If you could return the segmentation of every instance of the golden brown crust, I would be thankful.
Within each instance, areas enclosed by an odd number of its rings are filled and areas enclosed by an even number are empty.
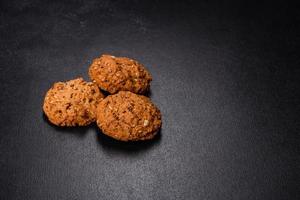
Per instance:
[[[104,96],[99,90],[97,86],[91,82],[85,82],[82,78],[79,78],[65,82],[59,82],[55,83],[52,87],[47,93],[45,97],[44,102],[43,109],[50,122],[56,125],[61,126],[77,126],[75,125],[83,126],[87,125],[96,120],[96,110],[97,106]]]
[[[114,94],[120,91],[130,91],[138,94],[142,94],[148,91],[149,89],[152,78],[149,72],[145,69],[143,65],[134,60],[124,57],[116,57],[109,55],[103,55],[99,58],[94,59],[89,69],[89,75],[92,80],[102,89],[109,92],[109,93]]]
[[[150,100],[150,99],[144,96],[135,94],[131,92],[127,91],[122,91],[114,95],[107,96],[98,106],[97,111],[97,124],[103,132],[105,134],[118,140],[125,141],[132,141],[152,139],[156,134],[161,127],[162,122],[161,119],[161,114],[159,110]]]

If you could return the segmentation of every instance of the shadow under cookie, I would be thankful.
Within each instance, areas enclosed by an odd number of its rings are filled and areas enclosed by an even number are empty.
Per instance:
[[[97,128],[96,132],[96,136],[98,143],[102,149],[109,152],[120,153],[132,154],[132,155],[149,150],[152,147],[159,144],[161,140],[162,136],[161,134],[161,130],[158,131],[154,138],[150,140],[136,141],[127,141],[127,142],[116,140],[106,135],[98,128]]]
[[[149,99],[151,97],[152,91],[151,93],[151,88],[147,90],[143,95],[148,97]]]
[[[143,94],[141,94],[147,97],[150,98],[152,93],[151,90],[151,88],[148,90]],[[106,97],[110,95],[113,95],[108,92],[100,88],[99,88],[102,94],[104,94],[105,98]]]

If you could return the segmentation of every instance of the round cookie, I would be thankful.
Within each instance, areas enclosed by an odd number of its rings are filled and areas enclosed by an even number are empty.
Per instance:
[[[145,69],[143,65],[134,60],[124,57],[117,57],[109,55],[103,55],[99,58],[94,59],[89,69],[89,75],[92,80],[102,89],[112,94],[114,94],[120,91],[130,91],[138,94],[142,94],[148,91],[150,87],[150,83],[152,80],[150,73]]]
[[[55,83],[47,92],[44,100],[43,109],[50,122],[56,125],[61,126],[77,126],[75,125],[84,126],[90,124],[96,120],[96,109],[98,104],[105,96],[100,92],[98,87],[94,83],[90,82],[85,82],[82,78],[78,78],[65,82],[59,82]]]
[[[114,95],[110,95],[100,102],[97,109],[97,124],[103,133],[115,139],[123,141],[134,141],[152,139],[156,134],[161,127],[162,123],[160,110],[150,101],[150,99],[144,96],[135,94],[131,92],[127,91],[121,91]]]

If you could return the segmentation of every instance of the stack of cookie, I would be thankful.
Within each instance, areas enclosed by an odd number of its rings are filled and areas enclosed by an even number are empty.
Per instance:
[[[103,133],[115,139],[123,141],[134,141],[152,139],[160,129],[162,124],[160,111],[151,101],[149,98],[142,95],[149,91],[152,78],[150,74],[143,65],[136,61],[125,57],[117,57],[109,55],[103,55],[94,60],[89,69],[89,76],[93,82],[87,82],[80,78],[64,82],[59,82],[55,83],[45,96],[43,109],[50,122],[58,126],[86,126],[96,121],[98,126]],[[100,90],[107,91],[110,95],[106,97]]]

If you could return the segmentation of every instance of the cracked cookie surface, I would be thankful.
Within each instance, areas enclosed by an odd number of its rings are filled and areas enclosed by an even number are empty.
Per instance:
[[[102,89],[112,94],[114,94],[120,91],[130,91],[139,94],[143,94],[148,91],[150,87],[150,83],[152,80],[151,74],[146,70],[144,66],[135,60],[124,57],[117,57],[109,55],[102,55],[102,56],[93,60],[93,62],[89,68],[89,75],[92,80]]]
[[[105,96],[100,92],[98,87],[94,83],[90,82],[85,82],[82,78],[78,78],[65,82],[56,82],[47,92],[44,100],[43,109],[50,122],[58,126],[84,126],[90,124],[96,120],[96,109],[98,104]]]
[[[100,102],[97,109],[97,124],[103,133],[115,139],[123,141],[134,141],[152,139],[156,134],[161,127],[162,123],[161,118],[161,113],[159,109],[151,102],[149,98],[141,95],[138,95],[128,91],[121,91],[114,95],[110,95]]]

